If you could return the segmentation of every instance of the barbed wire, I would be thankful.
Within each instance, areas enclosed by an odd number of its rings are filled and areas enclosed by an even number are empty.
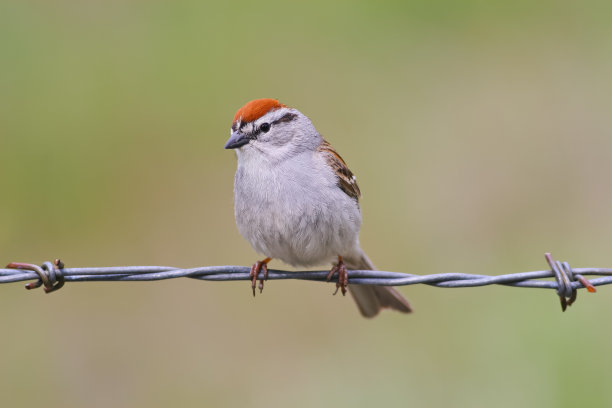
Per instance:
[[[350,284],[365,285],[400,286],[424,284],[436,287],[451,288],[477,287],[491,285],[499,285],[516,287],[554,289],[560,298],[563,312],[576,300],[578,289],[585,288],[590,292],[595,292],[595,286],[612,284],[612,268],[571,268],[568,263],[553,260],[550,254],[546,252],[545,257],[551,269],[502,275],[485,275],[458,273],[446,273],[426,275],[418,275],[396,272],[364,270],[348,270]],[[24,263],[11,263],[4,269],[0,269],[0,284],[34,280],[26,285],[27,290],[43,286],[46,293],[52,292],[62,287],[65,282],[104,281],[154,281],[178,278],[189,278],[210,281],[228,281],[253,280],[250,267],[240,266],[209,266],[186,269],[162,266],[131,266],[107,267],[66,268],[60,260],[56,258],[55,262],[45,262],[41,266]],[[292,279],[314,281],[327,281],[329,271],[300,271],[294,272],[269,269],[267,280]],[[264,280],[264,274],[260,272],[256,279]],[[587,280],[584,275],[600,277]],[[551,278],[555,280],[544,280]]]

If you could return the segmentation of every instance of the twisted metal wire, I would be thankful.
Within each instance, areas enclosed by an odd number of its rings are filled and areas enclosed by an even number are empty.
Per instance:
[[[476,287],[490,285],[500,285],[517,287],[554,289],[560,298],[563,311],[576,300],[578,289],[585,288],[590,292],[595,292],[595,286],[612,284],[612,268],[571,268],[568,263],[553,260],[550,254],[546,252],[545,257],[551,269],[494,276],[458,273],[447,273],[427,275],[418,275],[395,272],[364,270],[352,270],[348,272],[350,284],[357,284],[391,286],[402,286],[420,284],[446,288]],[[56,259],[54,263],[46,262],[40,266],[24,263],[10,263],[6,269],[0,269],[0,284],[6,283],[35,280],[25,285],[29,290],[43,285],[46,293],[57,290],[67,282],[98,281],[153,281],[185,277],[210,281],[225,281],[254,280],[250,274],[251,267],[239,266],[210,266],[185,269],[162,266],[143,266],[66,268],[60,260]],[[301,271],[293,272],[269,269],[268,280],[293,279],[315,281],[327,281],[328,271]],[[600,277],[587,280],[584,275]],[[264,279],[263,272],[256,279]],[[556,280],[543,280],[548,278]]]

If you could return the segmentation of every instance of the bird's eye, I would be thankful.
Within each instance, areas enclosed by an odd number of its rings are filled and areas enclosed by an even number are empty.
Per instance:
[[[260,125],[260,130],[265,133],[267,133],[270,129],[271,125],[267,122]]]

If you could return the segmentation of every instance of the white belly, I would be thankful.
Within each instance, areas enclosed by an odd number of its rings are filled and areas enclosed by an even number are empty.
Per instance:
[[[280,166],[262,171],[252,172],[240,165],[236,173],[235,188],[235,215],[238,228],[243,237],[248,240],[256,251],[268,257],[279,259],[294,266],[309,266],[331,262],[339,255],[346,256],[358,248],[358,235],[361,223],[361,217],[358,203],[337,187],[335,177],[331,171],[324,168],[310,173],[296,171],[292,168],[284,168]]]

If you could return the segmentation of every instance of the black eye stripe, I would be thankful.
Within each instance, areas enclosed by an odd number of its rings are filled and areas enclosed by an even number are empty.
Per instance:
[[[261,133],[267,133],[272,125],[276,125],[280,123],[287,123],[292,121],[296,119],[298,115],[291,112],[287,112],[287,113],[278,119],[270,123],[266,122],[261,124],[258,128],[253,129],[249,137],[253,139],[257,137]],[[247,125],[254,122],[240,122],[233,125],[232,127],[232,131],[241,130]]]
[[[272,122],[272,126],[273,125],[280,123],[290,122],[297,118],[297,115],[293,113],[289,112],[288,112],[280,118]]]

